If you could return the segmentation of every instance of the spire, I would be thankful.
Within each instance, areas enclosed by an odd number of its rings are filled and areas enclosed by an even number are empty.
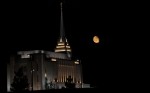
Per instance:
[[[62,5],[62,1],[60,4],[61,12],[60,25],[60,38],[65,39],[64,24],[63,23],[63,16]]]
[[[63,20],[63,16],[62,5],[62,1],[60,4],[61,11],[60,18],[60,36],[55,49],[55,52],[66,53],[67,53],[69,58],[71,57],[71,53],[70,55],[71,51],[71,48],[68,42],[66,37],[65,36],[64,25]]]

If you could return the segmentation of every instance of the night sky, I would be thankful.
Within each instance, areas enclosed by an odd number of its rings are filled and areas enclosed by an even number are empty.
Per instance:
[[[128,53],[128,49],[131,45],[128,39],[132,37],[133,34],[129,32],[134,29],[133,28],[136,16],[132,15],[135,11],[133,7],[132,9],[129,3],[127,8],[124,2],[119,4],[115,2],[108,2],[104,1],[96,2],[92,0],[86,1],[87,0],[80,1],[82,0],[65,0],[63,7],[65,33],[69,43],[71,46],[74,59],[78,58],[82,60],[81,61],[83,66],[83,74],[84,82],[92,84],[94,86],[100,87],[113,86],[126,82],[129,77],[125,76],[127,69],[125,71],[126,66],[131,67],[127,64],[131,64],[127,60],[127,56],[122,52]],[[8,58],[10,54],[20,50],[34,50],[39,49],[53,51],[56,45],[59,35],[60,15],[60,11],[59,0],[49,0],[45,2],[34,1],[36,2],[29,2],[25,1],[20,2],[8,1],[6,7],[7,11],[5,11],[5,19],[4,23],[6,24],[5,31],[5,36],[7,42],[4,42],[4,47],[7,48],[6,55]],[[100,43],[98,44],[93,43],[93,36],[96,35],[100,37]],[[126,47],[127,51],[123,49]],[[126,35],[128,37],[125,40]],[[130,29],[128,28],[133,27]]]

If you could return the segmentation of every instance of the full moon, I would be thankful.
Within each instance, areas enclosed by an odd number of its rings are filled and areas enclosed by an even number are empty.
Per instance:
[[[93,39],[94,44],[95,43],[99,43],[100,41],[99,37],[98,36],[94,36]]]

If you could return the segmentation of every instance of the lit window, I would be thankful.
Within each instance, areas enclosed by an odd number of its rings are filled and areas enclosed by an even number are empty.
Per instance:
[[[66,41],[67,43],[67,38]]]
[[[65,49],[56,49],[55,52],[65,51]]]
[[[30,58],[30,55],[28,54],[25,54],[21,55],[21,58]]]
[[[52,58],[51,61],[56,61],[56,59]]]
[[[66,45],[68,46],[61,45],[63,46],[56,46],[56,48],[70,48],[70,46]]]
[[[63,41],[62,43],[58,43],[58,45],[64,45]]]
[[[64,48],[66,46],[62,45],[64,46],[56,46],[56,48]]]
[[[62,42],[62,38],[61,37],[60,42]]]
[[[79,62],[77,61],[73,62],[76,64],[79,64]]]
[[[45,77],[47,77],[47,74],[45,72]]]
[[[55,52],[61,52],[66,51],[71,52],[71,49],[55,49]]]

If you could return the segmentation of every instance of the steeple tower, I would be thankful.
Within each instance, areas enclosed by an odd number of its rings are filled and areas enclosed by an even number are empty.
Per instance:
[[[71,49],[66,37],[65,36],[64,25],[63,18],[63,14],[62,1],[60,4],[61,11],[60,22],[60,36],[55,49],[55,52],[65,53],[69,54],[68,57],[71,57],[70,53],[71,55]]]
[[[60,4],[61,12],[60,25],[60,37],[63,39],[65,39],[65,34],[64,29],[63,18],[62,5],[62,1]]]

